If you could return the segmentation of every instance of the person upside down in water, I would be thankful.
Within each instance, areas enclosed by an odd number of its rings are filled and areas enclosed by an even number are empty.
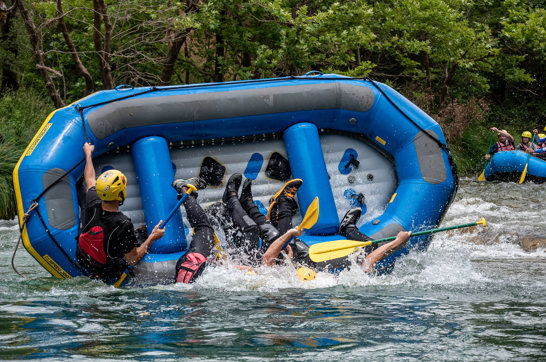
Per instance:
[[[242,231],[243,237],[236,240],[236,246],[250,257],[250,265],[238,265],[237,269],[249,269],[258,265],[271,266],[284,259],[289,259],[301,264],[320,270],[346,268],[350,266],[350,260],[346,257],[332,260],[327,262],[317,263],[310,260],[307,245],[297,238],[302,232],[296,227],[292,227],[292,217],[298,208],[294,196],[302,183],[301,179],[289,180],[275,195],[268,211],[268,218],[260,212],[253,200],[251,189],[252,182],[249,178],[244,182],[240,197],[238,193],[242,180],[242,174],[233,174],[227,182],[223,198],[227,213],[231,218],[235,227]],[[203,257],[183,256],[177,265],[177,282],[193,282],[203,271],[213,246],[213,236],[209,236],[209,241],[194,237],[190,251],[185,255],[189,255],[198,250]],[[367,272],[372,273],[376,263],[400,248],[410,239],[411,232],[399,232],[396,239],[379,247],[374,246],[366,250],[367,256],[360,266]],[[352,240],[366,241],[371,239],[359,231],[356,224],[361,214],[361,208],[355,208],[348,211],[341,223],[340,234]],[[178,194],[184,194],[185,188],[177,188]],[[202,211],[203,217],[207,217]],[[260,247],[260,238],[262,242]]]

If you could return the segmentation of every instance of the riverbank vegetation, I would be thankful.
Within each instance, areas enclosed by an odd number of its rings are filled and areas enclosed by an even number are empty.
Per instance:
[[[111,1],[107,0],[0,0],[0,79],[0,131],[4,137],[0,155],[20,155],[49,112],[96,91],[126,84],[137,86],[211,82],[305,74],[310,70],[372,78],[390,85],[423,109],[442,125],[449,145],[462,174],[477,172],[483,167],[483,156],[489,143],[491,125],[506,129],[514,135],[546,124],[546,13],[544,0],[459,1],[443,0],[334,1],[330,0],[186,0],[182,1],[138,0]],[[2,158],[0,181],[0,218],[13,217],[14,210],[6,207],[14,197],[10,191],[11,173],[17,157]]]

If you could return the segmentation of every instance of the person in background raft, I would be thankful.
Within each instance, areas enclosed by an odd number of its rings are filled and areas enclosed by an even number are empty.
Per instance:
[[[527,153],[531,153],[531,154],[537,149],[537,145],[536,144],[531,142],[532,134],[528,131],[524,131],[521,136],[522,137],[522,141],[516,148],[516,149]]]
[[[109,284],[113,284],[126,276],[125,272],[130,265],[137,265],[153,243],[164,235],[165,230],[160,228],[162,220],[155,226],[152,232],[143,243],[139,245],[132,222],[119,209],[126,197],[126,178],[120,171],[111,169],[103,173],[96,180],[92,157],[94,146],[86,142],[83,147],[86,159],[84,171],[84,180],[86,184],[85,206],[82,214],[83,227],[78,239],[77,252],[77,259],[79,264],[88,274],[92,279],[99,279]]]
[[[534,139],[533,142],[542,146],[544,144],[546,144],[546,135],[542,134],[538,134],[538,129],[534,129],[533,131],[534,135]],[[544,132],[546,133],[546,125],[544,128]],[[545,137],[540,137],[543,136]]]
[[[514,142],[514,138],[505,130],[499,130],[495,127],[492,127],[490,130],[497,133],[499,141],[491,146],[489,150],[488,154],[485,155],[485,160],[489,160],[495,153],[503,151],[510,151],[515,149]]]
[[[534,129],[533,131],[534,135],[534,141],[537,147],[533,155],[538,157],[542,159],[546,159],[546,135],[544,134],[538,134],[538,130]],[[546,131],[546,127],[544,127],[545,133]]]

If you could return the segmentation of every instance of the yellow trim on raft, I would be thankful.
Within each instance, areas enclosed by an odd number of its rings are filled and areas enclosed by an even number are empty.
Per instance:
[[[30,145],[27,152],[23,155],[27,156],[30,156],[43,137],[47,132],[52,125],[52,123],[47,123],[47,125],[34,137],[37,137]]]
[[[394,200],[397,194],[398,193],[394,193],[389,202],[390,203],[392,203]]]
[[[378,142],[382,145],[384,146],[386,145],[386,141],[381,138],[378,135],[377,137],[376,135],[375,140]]]
[[[43,258],[62,276],[62,278],[66,279],[70,279],[71,277],[68,273],[57,264],[50,256],[46,254]]]
[[[27,155],[31,147],[35,148],[38,142],[37,139],[43,137],[46,131],[44,130],[48,126],[50,120],[57,111],[64,108],[60,108],[50,113],[36,134],[23,153],[16,165],[13,172],[13,181],[18,213],[19,225],[23,225],[23,217],[25,213],[22,201],[22,197],[20,189],[18,173],[19,167],[23,160]],[[66,275],[72,277],[61,268],[47,255],[41,256],[31,245],[26,228],[23,228],[22,233],[23,244],[29,253],[50,273],[57,278],[66,279]],[[61,272],[60,272],[45,259],[47,256],[58,268]]]

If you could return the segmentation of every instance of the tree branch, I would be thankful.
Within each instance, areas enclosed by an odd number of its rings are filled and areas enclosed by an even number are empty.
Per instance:
[[[84,92],[85,97],[90,94],[94,91],[94,84],[93,79],[81,60],[74,44],[71,38],[64,20],[64,13],[63,15],[61,0],[57,0],[57,11],[59,20],[58,21],[59,27],[67,45],[71,53],[72,58],[79,72],[81,73],[85,80],[86,86]]]
[[[32,18],[24,4],[23,0],[14,0],[19,10],[28,33],[36,62],[36,66],[44,82],[49,95],[57,109],[66,106],[60,95],[49,73],[51,71],[56,72],[45,65],[43,53],[39,46],[41,39],[41,35],[37,30]]]

